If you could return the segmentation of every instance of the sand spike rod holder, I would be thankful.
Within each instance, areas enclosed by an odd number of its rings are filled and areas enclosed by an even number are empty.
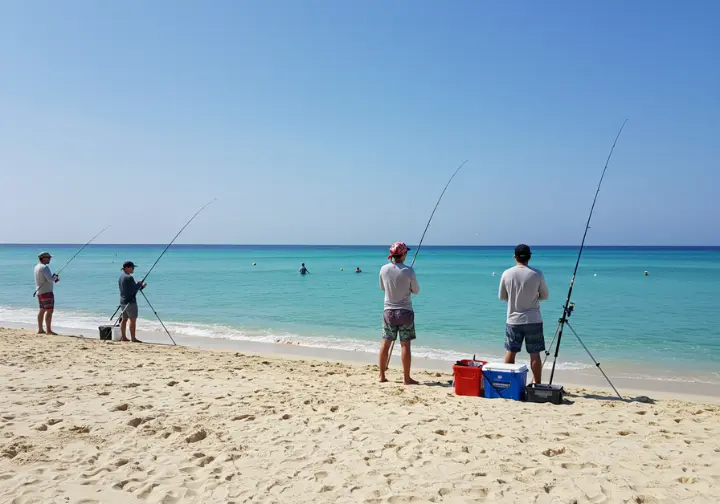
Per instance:
[[[575,265],[562,315],[558,321],[558,325],[554,337],[545,353],[545,362],[550,354],[553,344],[556,342],[554,357],[549,383],[551,386],[553,382],[564,326],[567,326],[577,339],[590,358],[612,388],[619,399],[623,399],[610,379],[601,367],[599,362],[595,358],[574,329],[568,320],[574,309],[574,303],[571,302],[571,297],[577,272],[588,232],[593,213],[600,189],[607,169],[615,147],[627,121],[627,118],[623,123],[616,137],[608,156],[599,181],[589,214]]]

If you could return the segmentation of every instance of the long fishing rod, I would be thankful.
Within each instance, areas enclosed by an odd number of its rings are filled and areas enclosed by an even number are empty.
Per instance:
[[[413,267],[431,222],[438,207],[442,199],[450,184],[460,170],[469,160],[465,160],[459,165],[450,178],[445,186],[436,203],[424,230],[419,243],[412,260],[411,267]],[[385,370],[388,369],[394,347],[395,341],[393,341],[391,345],[386,363]]]
[[[567,320],[571,315],[574,309],[574,305],[571,301],[571,297],[577,272],[584,248],[593,213],[605,174],[614,151],[615,147],[627,121],[627,118],[623,123],[613,143],[602,172],[591,207],[586,224],[577,258],[563,310],[562,316],[559,320],[556,335],[548,348],[552,348],[553,343],[557,340],[549,384],[551,385],[553,380],[563,331],[563,327],[566,323],[573,332],[592,359],[596,366],[601,372],[618,396],[622,398],[615,387],[587,348]],[[546,359],[550,352],[546,350]]]
[[[108,226],[98,233],[87,242],[54,274],[58,276],[84,249],[111,226]],[[47,281],[45,278],[43,284],[37,288],[33,294],[34,298],[40,289]]]
[[[171,246],[180,235],[191,222],[208,206],[216,200],[214,198],[199,209],[185,224],[165,248],[142,279],[140,283],[144,283],[147,278],[152,271]],[[111,322],[115,316],[120,309],[122,305],[118,305],[118,306],[113,314],[110,318]],[[120,315],[120,318],[127,308],[127,304],[126,307]]]

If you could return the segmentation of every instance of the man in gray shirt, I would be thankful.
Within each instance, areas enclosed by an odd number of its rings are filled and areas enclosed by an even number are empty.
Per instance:
[[[57,335],[52,330],[51,324],[54,311],[54,302],[55,302],[53,289],[55,283],[59,281],[59,277],[51,272],[49,265],[53,256],[48,252],[41,252],[38,257],[39,263],[35,266],[34,271],[36,290],[36,294],[39,304],[39,310],[37,319],[38,323],[38,334],[42,334]],[[46,330],[43,329],[43,318],[45,321]]]
[[[540,301],[548,300],[549,294],[543,274],[540,270],[527,266],[532,254],[528,245],[520,244],[515,249],[515,258],[517,265],[504,272],[500,280],[499,299],[508,303],[505,346],[506,352],[505,363],[515,363],[516,354],[522,349],[523,339],[525,342],[526,350],[530,355],[530,362],[533,375],[534,383],[541,383],[542,371],[542,362],[539,353],[545,350],[545,345],[542,319],[540,311]]]
[[[409,386],[419,383],[410,377],[411,360],[411,341],[416,338],[413,309],[411,299],[412,294],[418,295],[420,288],[413,268],[404,264],[409,249],[404,242],[396,242],[390,248],[390,254],[387,258],[393,261],[383,266],[379,274],[380,289],[385,292],[383,319],[383,339],[379,358],[380,372],[380,382],[386,382],[386,366],[391,345],[399,335],[401,344],[401,353],[404,377],[404,383]]]

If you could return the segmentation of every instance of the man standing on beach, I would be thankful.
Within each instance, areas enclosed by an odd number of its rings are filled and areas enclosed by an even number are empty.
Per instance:
[[[501,276],[499,291],[499,299],[508,303],[505,346],[506,352],[505,363],[515,363],[516,354],[522,349],[523,339],[525,342],[526,350],[530,355],[530,361],[534,384],[541,384],[542,372],[542,362],[539,353],[545,350],[545,345],[542,319],[540,309],[540,301],[548,300],[549,294],[543,274],[540,270],[527,266],[532,254],[529,246],[520,243],[515,249],[516,266],[506,270]]]
[[[380,271],[380,287],[385,293],[383,319],[383,339],[379,359],[380,371],[379,382],[386,382],[386,366],[391,345],[399,336],[401,344],[401,354],[403,367],[404,381],[405,385],[414,385],[419,383],[410,377],[411,359],[411,341],[416,339],[414,316],[411,299],[412,294],[419,294],[420,288],[413,268],[404,264],[409,249],[404,242],[396,242],[390,248],[390,254],[387,258],[393,261],[383,266]]]
[[[121,341],[128,342],[126,341],[141,342],[136,337],[136,322],[138,315],[138,307],[136,297],[137,292],[145,288],[147,284],[143,281],[135,282],[133,275],[135,266],[132,261],[127,261],[123,263],[123,272],[120,276],[118,283],[120,292],[121,322]],[[129,341],[126,336],[126,326],[129,319],[130,323],[130,332],[131,338]]]
[[[41,252],[38,257],[40,263],[35,266],[34,271],[37,298],[39,303],[39,311],[37,319],[38,323],[38,334],[42,334],[57,335],[52,330],[51,326],[54,309],[54,284],[59,281],[59,277],[51,273],[49,265],[53,256],[48,252]],[[43,318],[45,321],[46,330],[43,329]]]

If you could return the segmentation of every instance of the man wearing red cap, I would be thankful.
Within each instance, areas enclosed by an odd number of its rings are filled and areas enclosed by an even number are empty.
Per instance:
[[[396,242],[390,248],[390,253],[388,257],[392,262],[383,266],[380,271],[380,287],[385,293],[383,320],[383,340],[379,357],[380,371],[380,382],[386,382],[385,368],[392,342],[400,337],[404,380],[405,385],[419,384],[410,377],[411,359],[411,341],[416,338],[413,309],[411,299],[412,294],[418,295],[420,288],[413,268],[404,264],[409,249],[404,242]]]

